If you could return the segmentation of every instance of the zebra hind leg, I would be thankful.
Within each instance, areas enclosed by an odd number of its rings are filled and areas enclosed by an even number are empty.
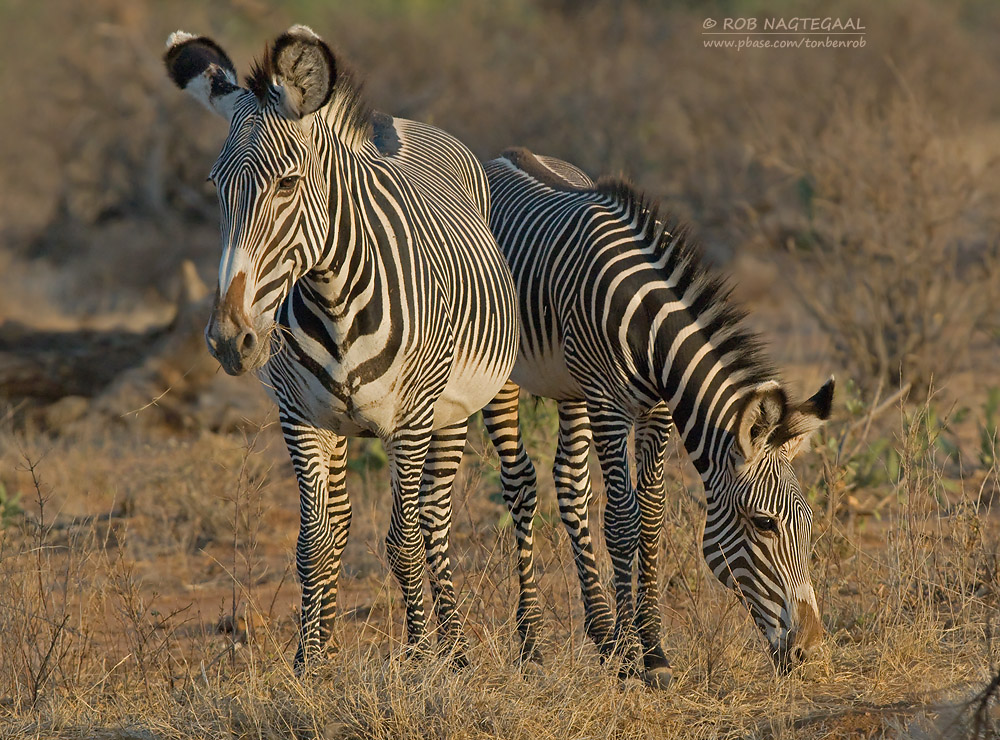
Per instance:
[[[525,450],[520,433],[518,406],[519,386],[509,381],[482,411],[485,426],[499,457],[504,500],[511,514],[516,542],[519,585],[519,596],[516,614],[516,624],[521,640],[520,661],[542,662],[540,647],[542,619],[533,561],[533,520],[537,505],[536,471]]]
[[[341,557],[347,542],[351,518],[351,508],[345,484],[347,444],[345,438],[322,432],[282,415],[281,425],[300,487],[300,527],[296,552],[296,566],[302,589],[300,639],[293,665],[298,674],[309,664],[316,664],[324,653],[331,650],[332,630],[336,612],[337,588]]]
[[[423,466],[431,439],[432,408],[428,408],[417,420],[383,441],[390,466],[392,501],[389,529],[386,538],[386,549],[389,566],[400,585],[405,605],[408,653],[417,656],[426,652],[426,618],[423,601],[423,576],[424,544],[421,536],[419,516],[420,486]]]
[[[592,491],[588,460],[591,438],[591,430],[585,402],[561,401],[558,405],[559,425],[558,444],[553,467],[553,475],[561,518],[570,538],[584,602],[586,632],[598,647],[603,657],[609,656],[615,649],[614,622],[607,597],[601,583],[590,528],[588,506],[592,497]]]
[[[655,688],[666,688],[671,681],[672,673],[661,643],[662,627],[659,603],[659,585],[658,562],[660,537],[663,527],[665,494],[663,462],[672,424],[670,414],[665,406],[657,406],[647,415],[638,420],[635,429],[635,443],[637,467],[637,492],[640,517],[640,527],[638,551],[638,580],[636,622],[643,647],[643,680]]]
[[[467,437],[468,419],[436,431],[432,437],[423,468],[420,490],[420,522],[429,570],[433,597],[439,625],[439,649],[444,654],[449,654],[457,667],[467,666],[466,652],[467,644],[457,607],[450,554],[450,531],[452,519],[452,488],[464,451]]]
[[[633,421],[615,408],[591,402],[588,406],[596,450],[601,464],[606,490],[607,500],[604,525],[606,541],[614,572],[616,610],[615,635],[615,653],[622,658],[622,677],[639,675],[641,655],[640,640],[636,630],[632,578],[640,531],[640,514],[637,494],[631,480],[628,459],[628,434]]]

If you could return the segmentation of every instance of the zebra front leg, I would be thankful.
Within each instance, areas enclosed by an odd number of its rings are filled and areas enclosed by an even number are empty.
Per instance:
[[[440,652],[450,654],[455,664],[460,667],[467,665],[466,651],[467,645],[458,613],[450,555],[450,531],[452,519],[452,493],[453,485],[465,448],[468,424],[468,419],[434,432],[423,467],[420,490],[420,520],[435,607],[438,619]]]
[[[636,622],[643,647],[643,681],[652,686],[665,689],[673,676],[661,643],[662,627],[659,603],[658,555],[660,538],[663,526],[665,496],[663,463],[672,423],[669,411],[662,405],[656,407],[636,422],[635,441],[637,472],[637,494],[640,517],[640,528],[638,550],[638,580]]]
[[[423,541],[421,536],[419,517],[420,489],[422,470],[431,439],[432,408],[427,410],[418,422],[383,440],[390,467],[392,502],[389,529],[386,538],[386,548],[389,565],[402,590],[406,615],[407,644],[411,653],[420,654],[426,649],[426,620],[423,599]]]
[[[623,659],[622,674],[633,675],[639,668],[639,641],[635,628],[632,577],[640,530],[640,514],[636,492],[631,480],[628,462],[628,434],[633,421],[612,407],[591,403],[588,407],[595,445],[602,469],[607,498],[604,523],[605,537],[614,570],[616,613],[615,634],[615,650]]]
[[[598,647],[603,656],[608,656],[615,649],[614,624],[607,597],[601,583],[589,523],[589,505],[592,495],[588,458],[591,440],[591,430],[585,402],[561,401],[558,405],[559,425],[558,444],[553,467],[553,475],[561,518],[570,538],[581,587],[585,611],[585,631]]]
[[[519,386],[508,381],[497,395],[482,411],[485,426],[499,457],[503,496],[511,514],[516,542],[519,585],[519,596],[516,614],[516,626],[521,638],[521,660],[541,661],[540,645],[542,618],[533,564],[533,520],[537,505],[536,471],[524,448],[519,427]]]
[[[300,527],[296,551],[296,566],[302,589],[300,620],[300,639],[293,665],[297,673],[301,672],[307,663],[313,663],[331,648],[332,628],[336,613],[337,587],[342,553],[347,542],[351,518],[351,508],[345,485],[347,444],[345,439],[281,415],[281,426],[297,477],[300,491]]]

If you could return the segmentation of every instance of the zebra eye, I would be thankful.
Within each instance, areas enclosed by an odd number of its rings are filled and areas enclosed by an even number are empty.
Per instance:
[[[756,530],[763,533],[777,533],[778,529],[777,521],[773,517],[762,515],[758,515],[751,517],[751,522]]]
[[[277,191],[284,193],[292,192],[300,177],[296,175],[291,175],[279,179],[277,183]]]

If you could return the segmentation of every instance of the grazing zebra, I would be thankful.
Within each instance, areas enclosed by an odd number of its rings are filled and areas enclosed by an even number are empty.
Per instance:
[[[511,277],[486,223],[490,195],[482,167],[459,141],[431,126],[371,112],[351,74],[312,29],[296,25],[277,38],[241,88],[232,61],[213,40],[178,32],[169,37],[165,61],[173,82],[230,122],[230,131],[210,175],[219,193],[223,250],[215,302],[205,335],[209,349],[229,375],[256,371],[279,407],[280,424],[299,483],[301,520],[295,560],[302,587],[301,634],[295,667],[318,657],[330,643],[340,559],[347,540],[352,508],[345,488],[346,436],[378,436],[390,462],[392,509],[386,544],[389,563],[403,591],[409,646],[422,652],[425,638],[421,558],[427,554],[442,644],[462,663],[464,639],[457,617],[449,549],[451,488],[465,444],[468,417],[495,396],[510,374],[518,342],[515,294]]]
[[[686,235],[659,220],[656,205],[619,180],[593,181],[573,165],[515,148],[485,165],[492,198],[490,226],[512,270],[520,301],[521,345],[511,381],[483,413],[500,458],[504,494],[515,522],[520,589],[517,619],[525,657],[536,658],[540,616],[532,560],[532,520],[536,505],[535,473],[521,443],[517,426],[517,388],[558,401],[559,432],[554,474],[560,512],[572,540],[585,606],[585,629],[604,654],[620,653],[627,672],[637,671],[652,685],[665,685],[671,673],[660,642],[661,623],[657,600],[657,549],[664,513],[662,462],[672,418],[706,489],[707,513],[702,552],[719,581],[736,590],[769,641],[774,662],[784,670],[802,661],[823,632],[808,571],[812,513],[801,492],[790,462],[829,415],[833,393],[832,377],[810,400],[794,406],[763,357],[759,341],[743,326],[743,313],[731,304],[725,284],[704,267]],[[591,490],[586,453],[594,441],[607,492],[604,528],[614,570],[617,617],[614,621],[595,564],[587,508]],[[637,485],[631,483],[626,436],[635,426]],[[638,599],[633,599],[632,574],[638,553]]]

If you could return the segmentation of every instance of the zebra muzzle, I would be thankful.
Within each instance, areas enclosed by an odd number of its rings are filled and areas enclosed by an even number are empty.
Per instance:
[[[205,336],[209,351],[218,361],[228,375],[241,375],[262,365],[266,357],[262,357],[260,337],[243,306],[246,289],[246,273],[241,271],[237,273],[224,294],[217,288],[215,300],[211,316],[205,331]]]
[[[261,344],[257,331],[248,323],[233,321],[231,317],[214,310],[205,332],[206,343],[210,352],[227,374],[237,376],[261,366]]]
[[[813,605],[806,601],[798,600],[796,604],[796,619],[797,625],[776,645],[772,645],[772,656],[778,669],[786,674],[806,661],[823,638],[824,630],[816,610]]]

